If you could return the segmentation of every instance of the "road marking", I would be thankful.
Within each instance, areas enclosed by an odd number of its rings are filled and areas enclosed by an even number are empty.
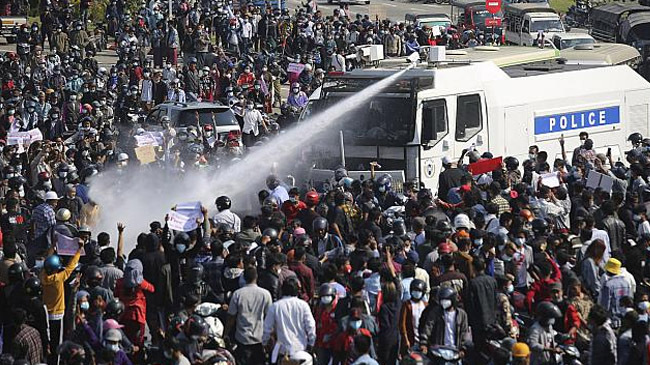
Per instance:
[[[382,4],[383,6],[396,7],[398,6],[394,4],[390,4],[386,3],[388,4]]]

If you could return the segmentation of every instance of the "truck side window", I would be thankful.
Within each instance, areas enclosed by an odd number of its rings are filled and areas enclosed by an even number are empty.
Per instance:
[[[423,122],[422,125],[422,143],[425,144],[434,141],[439,141],[448,134],[448,122],[446,102],[443,98],[438,100],[428,101],[423,104],[422,117]]]
[[[463,95],[458,97],[457,102],[456,129],[456,141],[467,141],[479,132],[482,128],[482,113],[481,100],[479,94],[472,94],[470,95]]]
[[[526,33],[530,32],[530,24],[529,20],[525,19],[523,23],[522,30],[523,33]]]

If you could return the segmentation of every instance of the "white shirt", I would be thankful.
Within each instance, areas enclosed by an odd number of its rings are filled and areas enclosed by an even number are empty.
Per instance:
[[[183,103],[186,102],[186,98],[184,90],[180,89],[177,91],[173,89],[170,89],[168,93],[168,100],[173,101],[179,102]]]
[[[153,83],[151,79],[146,79],[142,81],[141,101],[147,102],[151,102],[153,99],[152,87]]]
[[[285,296],[270,306],[264,322],[264,331],[262,341],[265,346],[267,344],[272,333],[275,332],[277,338],[276,347],[279,347],[279,351],[274,351],[275,359],[271,358],[272,362],[276,362],[278,354],[288,354],[290,356],[299,351],[305,351],[308,346],[313,346],[316,338],[316,332],[315,321],[308,303],[296,297],[287,297]]]
[[[444,346],[456,347],[455,339],[456,315],[456,310],[450,311],[444,310],[444,320],[445,324],[444,335]]]
[[[270,195],[276,199],[281,206],[285,201],[289,200],[287,189],[280,185],[274,189],[270,191],[269,190]]]
[[[242,26],[241,29],[241,34],[242,38],[246,38],[248,39],[252,38],[253,30],[253,26],[250,22],[249,20],[248,22],[244,21]]]
[[[331,66],[333,66],[335,70],[335,71],[342,72],[340,71],[345,71],[345,59],[342,55],[338,54],[334,54],[330,57],[332,58],[331,62]]]
[[[638,235],[640,236],[644,234],[650,234],[650,222],[649,222],[646,220],[639,224],[638,229],[637,227]]]
[[[606,249],[604,254],[603,257],[603,261],[601,262],[607,262],[607,261],[611,256],[611,248],[609,236],[605,230],[601,230],[597,229],[593,228],[595,229],[592,229],[592,238],[591,236],[592,241],[596,239],[600,239],[604,241],[606,245]]]
[[[246,111],[243,117],[243,126],[242,133],[248,134],[252,134],[256,137],[259,133],[259,125],[263,119],[261,114],[258,110],[255,109],[251,110],[246,110]]]
[[[214,215],[213,221],[216,225],[222,223],[229,225],[236,233],[241,231],[241,221],[239,217],[229,209],[226,209]]]
[[[415,343],[419,343],[419,330],[418,332],[419,325],[419,321],[423,312],[426,307],[427,306],[423,303],[425,302],[421,300],[417,302],[411,301],[412,311],[412,316],[414,332]]]

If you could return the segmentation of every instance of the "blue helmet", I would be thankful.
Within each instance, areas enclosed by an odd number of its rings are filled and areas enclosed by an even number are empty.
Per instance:
[[[382,187],[386,190],[383,191],[388,191],[391,189],[392,185],[392,177],[388,174],[383,174],[376,180],[376,184],[377,188],[381,191],[381,187]]]
[[[62,267],[61,258],[57,255],[56,254],[49,256],[44,262],[44,270],[49,274],[51,274],[59,271]]]

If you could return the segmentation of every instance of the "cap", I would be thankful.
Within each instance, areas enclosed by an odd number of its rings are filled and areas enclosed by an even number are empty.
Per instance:
[[[451,159],[450,161],[449,157],[445,156],[443,157],[442,158],[442,164],[444,165],[451,164]]]
[[[555,282],[550,284],[549,289],[551,292],[556,291],[562,291],[562,284],[559,282]]]
[[[454,227],[455,229],[464,228],[468,229],[472,228],[472,225],[469,218],[466,214],[461,213],[457,215],[454,219]]]
[[[444,242],[438,245],[438,253],[440,254],[444,254],[451,253],[452,251],[452,249],[449,243]]]
[[[117,329],[108,329],[104,335],[104,339],[108,341],[115,342],[119,342],[123,339],[122,338],[121,332]]]
[[[124,326],[120,324],[114,319],[108,319],[104,321],[103,324],[104,329],[110,330],[111,329],[120,329],[124,327]]]
[[[621,262],[618,260],[614,258],[610,258],[607,262],[605,266],[605,270],[609,273],[615,275],[619,275],[621,271]]]
[[[294,237],[302,236],[302,235],[306,234],[306,230],[304,229],[305,228],[299,227],[293,230],[295,231],[293,233]]]
[[[521,342],[517,342],[512,348],[512,353],[513,357],[518,358],[525,358],[529,356],[530,355],[530,351],[529,346],[525,343]]]
[[[59,198],[56,192],[52,191],[48,191],[45,195],[44,200],[59,200]]]

